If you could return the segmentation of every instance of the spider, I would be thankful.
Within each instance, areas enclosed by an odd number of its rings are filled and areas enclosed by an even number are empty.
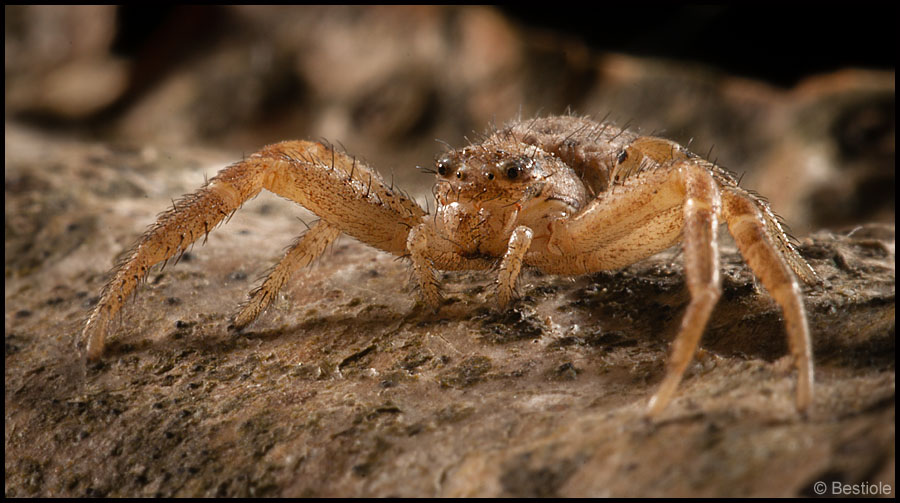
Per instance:
[[[437,311],[442,301],[436,270],[496,270],[497,298],[501,309],[511,301],[521,268],[526,265],[554,275],[576,275],[625,267],[682,241],[686,281],[690,296],[662,383],[649,402],[648,415],[658,415],[672,399],[721,293],[717,236],[720,220],[724,220],[747,264],[782,308],[791,353],[798,372],[797,409],[805,413],[813,399],[813,367],[809,330],[797,277],[810,285],[821,280],[795,249],[765,200],[741,188],[728,171],[671,141],[639,134],[585,117],[557,116],[514,122],[490,131],[480,142],[447,152],[436,159],[435,210],[432,215],[386,183],[375,170],[349,155],[321,142],[289,141],[270,145],[219,172],[196,192],[177,201],[143,235],[125,260],[114,270],[83,330],[87,356],[91,361],[101,358],[108,324],[155,264],[171,259],[264,189],[300,204],[322,218],[295,243],[234,317],[234,328],[243,329],[265,309],[291,274],[317,258],[342,232],[385,252],[408,258],[426,304]]]

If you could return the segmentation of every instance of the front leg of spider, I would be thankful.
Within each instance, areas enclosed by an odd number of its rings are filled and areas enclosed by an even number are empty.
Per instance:
[[[417,204],[388,186],[376,171],[355,158],[322,143],[303,141],[289,141],[268,146],[244,160],[222,170],[201,189],[180,199],[145,232],[124,261],[115,268],[87,322],[82,334],[88,360],[95,361],[103,355],[109,324],[154,265],[165,261],[187,249],[197,239],[206,235],[244,203],[265,189],[300,204],[319,216],[323,220],[291,248],[263,285],[252,294],[248,303],[236,317],[236,326],[244,326],[252,321],[271,300],[289,275],[318,256],[339,233],[345,233],[375,248],[397,255],[406,255],[409,230],[419,225],[426,214]]]

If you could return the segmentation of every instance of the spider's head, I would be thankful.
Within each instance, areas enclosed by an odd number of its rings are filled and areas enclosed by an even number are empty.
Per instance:
[[[440,204],[449,204],[450,202],[473,203],[483,206],[493,203],[502,204],[522,203],[540,195],[547,180],[554,171],[547,164],[559,161],[535,146],[525,146],[513,149],[496,147],[482,144],[468,147],[443,154],[436,159],[437,182],[435,194]]]

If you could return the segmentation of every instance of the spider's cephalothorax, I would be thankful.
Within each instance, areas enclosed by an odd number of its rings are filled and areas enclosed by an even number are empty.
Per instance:
[[[434,220],[441,236],[457,243],[458,248],[466,254],[501,258],[507,250],[510,237],[516,226],[525,226],[536,233],[537,243],[547,244],[550,222],[575,213],[587,202],[588,197],[583,184],[574,170],[555,155],[545,152],[537,146],[520,143],[499,147],[488,144],[467,147],[441,156],[436,162],[438,177],[434,190],[437,206]]]
[[[686,282],[691,295],[662,385],[650,402],[650,413],[660,413],[670,401],[693,354],[721,292],[717,238],[719,222],[725,222],[746,262],[783,310],[792,354],[798,371],[797,404],[804,411],[812,403],[813,368],[808,327],[797,277],[810,284],[819,279],[791,244],[766,202],[737,185],[727,171],[666,139],[643,136],[583,117],[561,116],[514,122],[486,136],[482,142],[442,154],[436,161],[435,214],[429,215],[411,200],[388,186],[377,172],[355,158],[318,142],[292,141],[272,145],[223,170],[196,193],[183,197],[142,236],[127,260],[117,267],[83,330],[89,359],[100,358],[109,322],[153,266],[180,253],[264,188],[302,205],[322,218],[291,247],[234,319],[238,329],[255,320],[293,272],[316,259],[341,232],[381,250],[409,258],[426,303],[436,309],[442,304],[436,270],[497,269],[497,299],[502,308],[512,299],[521,266],[529,265],[551,274],[575,275],[624,267],[683,241]]]

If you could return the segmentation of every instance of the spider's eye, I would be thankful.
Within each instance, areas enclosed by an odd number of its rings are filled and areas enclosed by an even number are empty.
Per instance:
[[[501,167],[507,178],[513,180],[518,178],[523,172],[527,166],[527,161],[522,159],[514,159],[505,162]]]
[[[446,158],[442,158],[437,161],[437,170],[438,174],[442,176],[446,176],[452,172],[451,160]]]
[[[487,177],[489,180],[493,180],[494,178],[494,174],[489,172],[488,174],[487,172]]]

